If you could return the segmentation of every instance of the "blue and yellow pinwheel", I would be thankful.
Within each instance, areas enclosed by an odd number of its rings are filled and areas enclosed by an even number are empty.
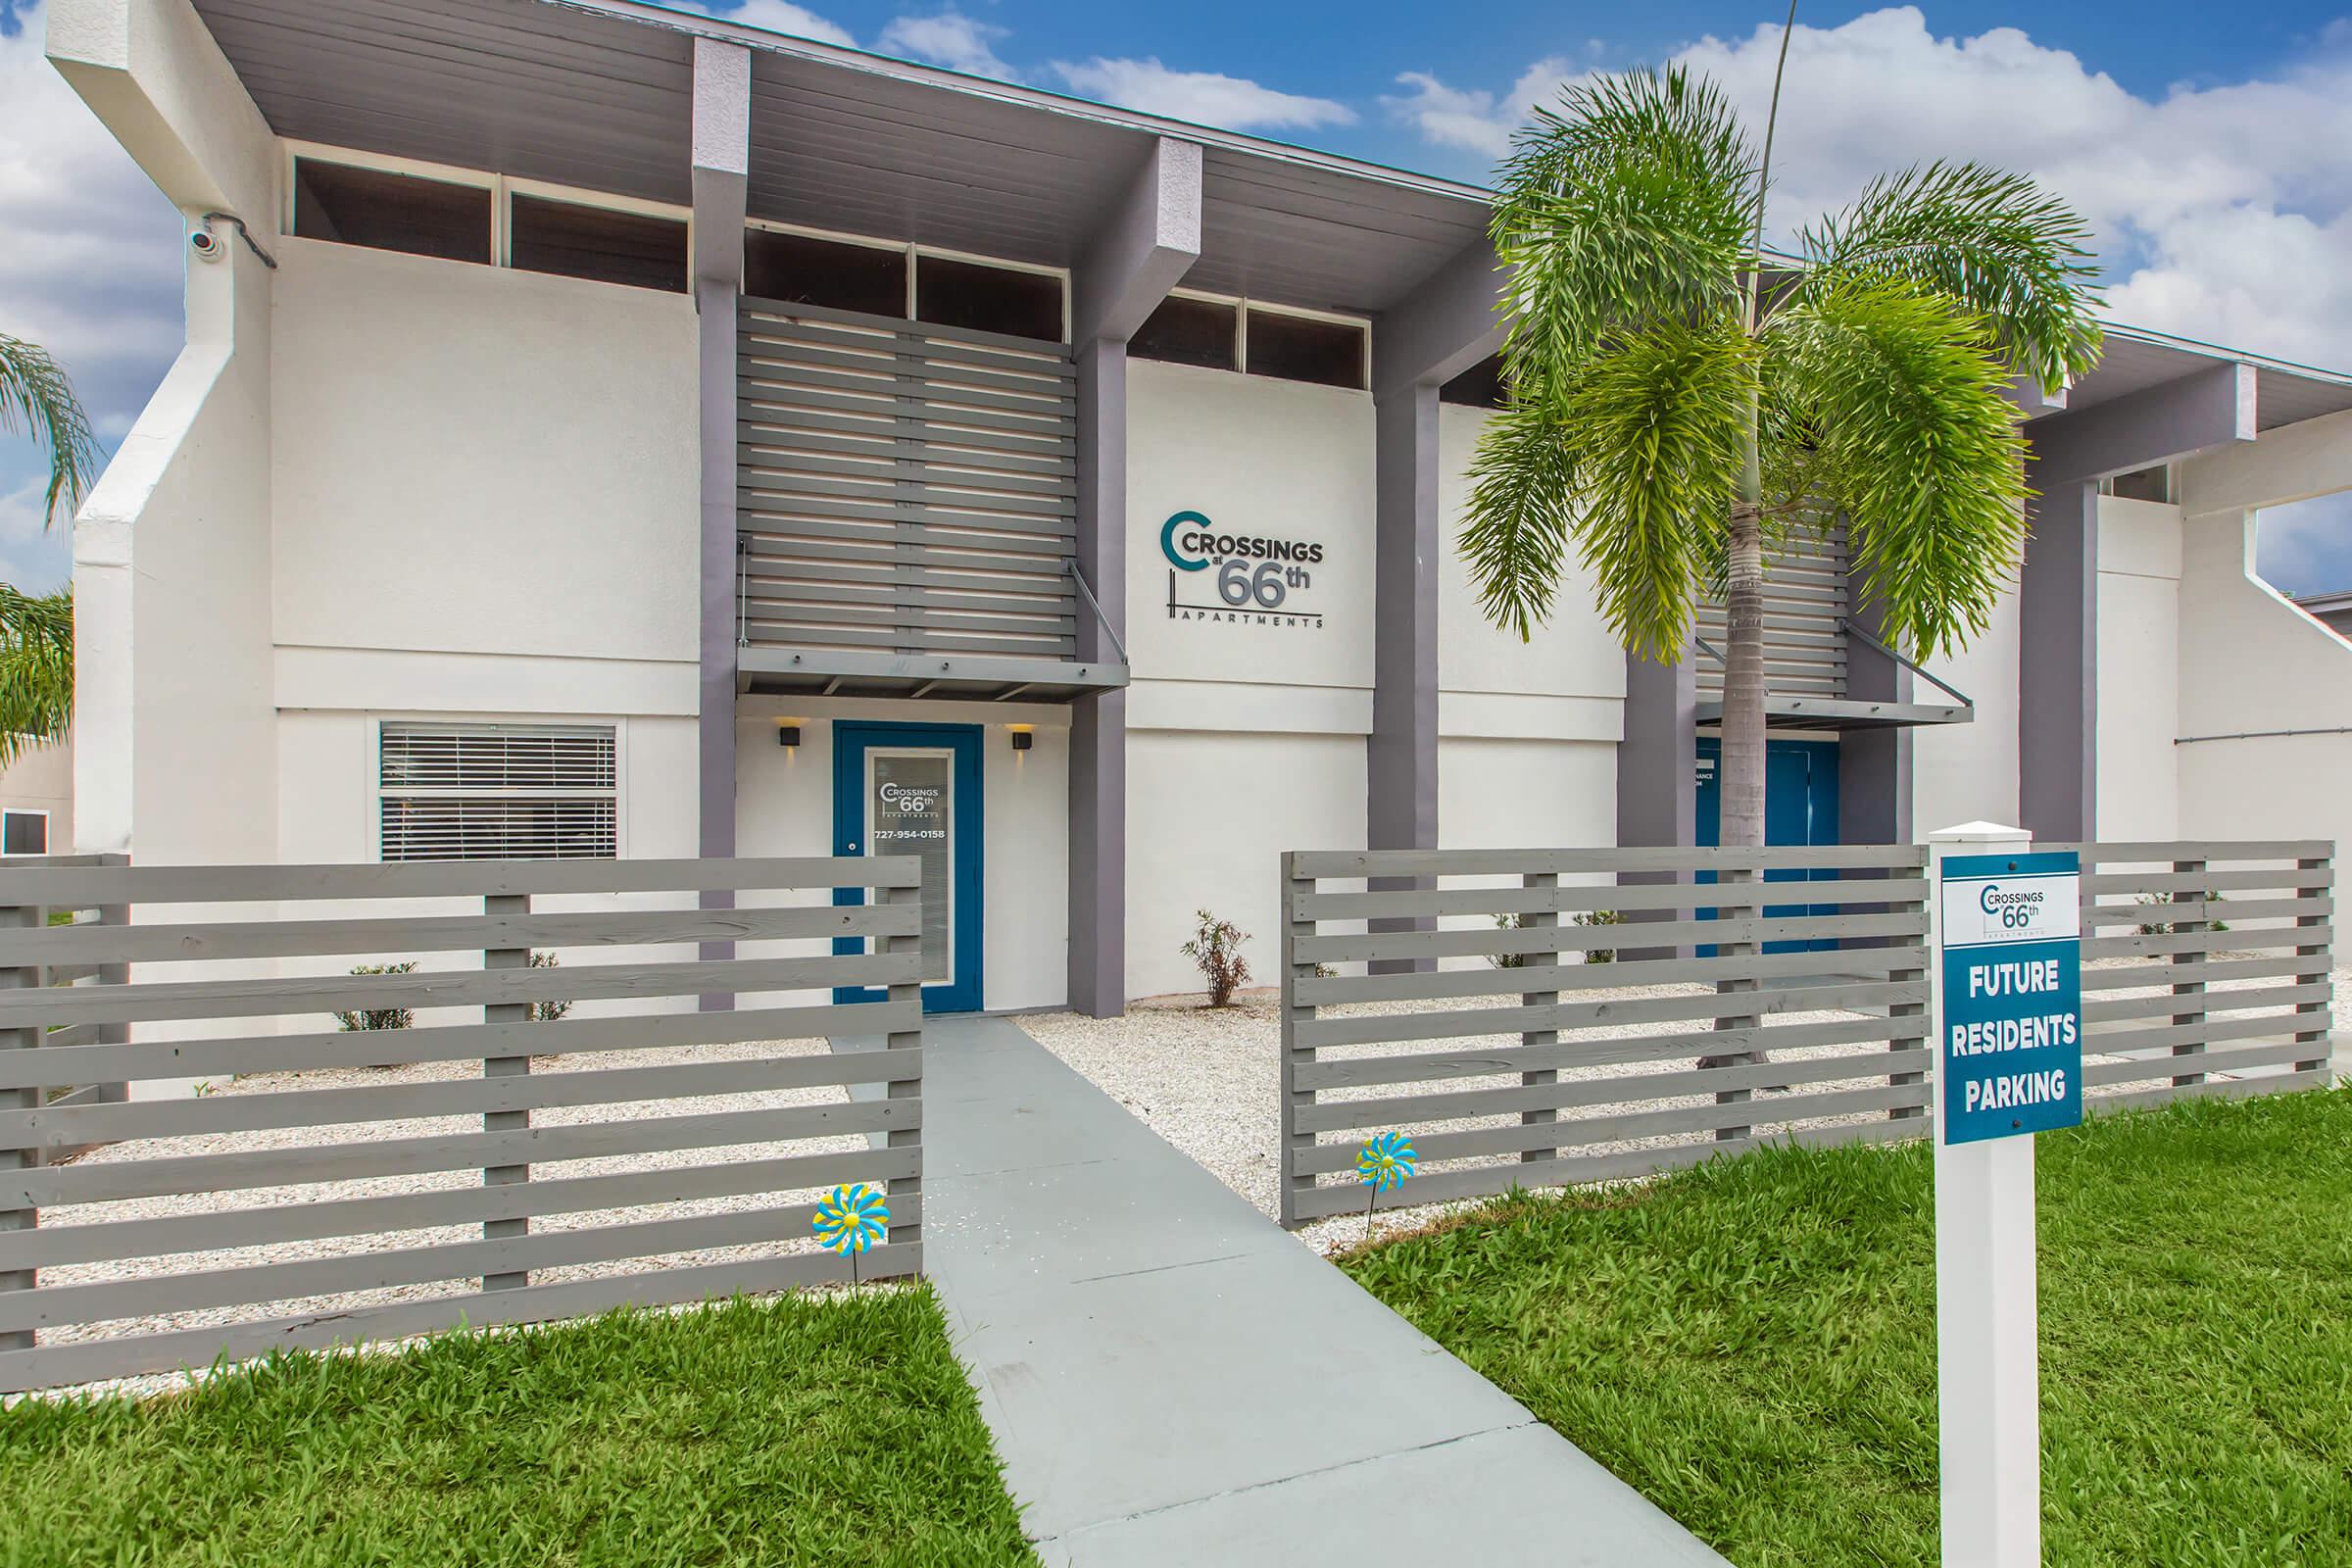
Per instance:
[[[1416,1172],[1417,1157],[1413,1143],[1401,1133],[1388,1132],[1367,1141],[1359,1151],[1355,1163],[1360,1182],[1378,1193],[1399,1187]]]
[[[881,1193],[863,1184],[836,1188],[818,1204],[811,1226],[821,1245],[844,1255],[858,1254],[886,1239],[890,1214]]]

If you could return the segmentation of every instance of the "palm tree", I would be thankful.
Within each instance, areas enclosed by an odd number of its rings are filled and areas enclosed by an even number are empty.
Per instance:
[[[2023,550],[2026,449],[2005,390],[2023,376],[2052,392],[2098,357],[2087,230],[2077,215],[2025,178],[1973,165],[1933,164],[1875,180],[1851,206],[1802,232],[1794,262],[1768,259],[1760,243],[1771,141],[1760,164],[1722,91],[1677,69],[1639,72],[1573,89],[1519,133],[1501,172],[1491,234],[1511,274],[1504,367],[1511,397],[1479,442],[1462,546],[1490,620],[1525,635],[1549,612],[1572,545],[1596,583],[1600,611],[1631,653],[1680,660],[1701,596],[1720,588],[1728,619],[1720,785],[1722,845],[1760,846],[1764,831],[1763,578],[1766,553],[1787,534],[1841,515],[1865,599],[1877,602],[1887,641],[1920,660],[1951,652],[1984,627]]]
[[[71,723],[74,699],[73,609],[71,588],[36,597],[0,584],[0,768],[32,747],[62,739]],[[39,346],[0,333],[0,435],[28,434],[49,451],[50,474],[44,501],[44,526],[77,508],[102,466],[102,455],[88,419],[60,365]]]

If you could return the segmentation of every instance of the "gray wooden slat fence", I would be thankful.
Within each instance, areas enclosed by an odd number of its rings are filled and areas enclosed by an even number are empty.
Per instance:
[[[127,963],[108,946],[120,940],[129,914],[119,903],[75,907],[29,906],[11,910],[9,917],[23,966],[11,972],[11,988],[122,984],[127,977]],[[127,1086],[121,1076],[90,1078],[65,1076],[45,1084],[2,1093],[11,1108],[59,1107],[118,1102],[127,1098]],[[78,1021],[47,1025],[31,1043],[50,1049],[126,1039],[124,1024]],[[127,864],[126,858],[116,854],[25,858],[0,857],[0,865],[99,866]],[[35,1164],[70,1158],[83,1151],[77,1147],[33,1150],[29,1156]],[[62,917],[72,922],[64,928],[51,924]],[[65,1057],[43,1057],[61,1063]]]
[[[1297,853],[1283,857],[1281,1219],[1290,1226],[1366,1206],[1352,1164],[1364,1140],[1392,1129],[1414,1139],[1422,1170],[1382,1207],[1650,1174],[1775,1140],[1819,1145],[1921,1137],[1932,1128],[1926,851],[1918,846],[1787,848]],[[2083,855],[2085,1097],[2102,1110],[2201,1094],[2257,1094],[2328,1083],[2332,846],[2291,843],[2068,846]]]
[[[1291,1225],[1366,1206],[1352,1170],[1358,1145],[1384,1129],[1410,1134],[1422,1171],[1383,1204],[1423,1202],[1645,1174],[1784,1135],[1818,1144],[1911,1136],[1928,1103],[1925,852],[1913,846],[1745,851],[1656,849],[1289,854],[1284,859],[1282,1220]]]
[[[823,1189],[863,1181],[888,1192],[889,1235],[857,1264],[859,1278],[908,1276],[921,1267],[920,869],[912,858],[466,862],[354,866],[140,867],[112,857],[0,861],[0,1393],[303,1348],[850,1279],[851,1261],[815,1248],[809,1225]],[[416,1028],[336,1029],[328,1013],[415,1008]],[[50,906],[120,911],[108,924],[45,925]],[[832,1054],[825,1036],[879,1033],[888,1050]],[[415,961],[406,974],[344,973],[359,956]],[[56,1083],[129,1085],[128,1093],[60,1099]],[[549,1012],[601,1002],[653,1009],[553,1018]],[[704,890],[734,891],[740,909],[690,908]],[[216,1093],[172,1092],[259,1073],[268,1079]],[[878,989],[879,1000],[836,1003],[834,987]],[[77,967],[88,974],[70,988],[36,981]],[[734,957],[702,957],[707,944],[743,944]],[[834,906],[844,888],[871,902]]]
[[[741,634],[747,643],[907,653],[992,654],[1072,661],[1079,605],[1072,573],[1076,532],[1075,368],[1068,346],[810,306],[746,298],[739,313],[738,503]]]
[[[2332,845],[2331,841],[2126,843],[2039,846],[2074,850],[2082,856],[2086,1100],[2103,1107],[2149,1104],[2197,1096],[2243,1096],[2328,1085],[2332,1005]]]

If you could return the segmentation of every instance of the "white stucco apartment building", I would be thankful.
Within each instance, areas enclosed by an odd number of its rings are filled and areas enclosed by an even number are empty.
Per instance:
[[[1711,832],[1711,662],[1630,663],[1575,587],[1530,646],[1483,625],[1452,547],[1467,459],[1494,393],[1495,275],[1480,190],[617,0],[410,5],[394,0],[51,0],[49,55],[187,220],[187,345],[76,522],[80,694],[74,841],[147,861],[349,861],[459,855],[803,855],[913,850],[933,866],[935,1005],[1101,1011],[1189,983],[1177,947],[1200,907],[1271,937],[1283,849],[1695,843]],[[2352,651],[2252,574],[2254,512],[2352,485],[2352,379],[2118,328],[2102,365],[2056,404],[2023,398],[2039,496],[2023,578],[1985,637],[1928,680],[1876,646],[1832,540],[1775,574],[1791,628],[1775,652],[1773,832],[1807,842],[1887,842],[1967,818],[2021,819],[2044,838],[2345,836],[2352,828]]]

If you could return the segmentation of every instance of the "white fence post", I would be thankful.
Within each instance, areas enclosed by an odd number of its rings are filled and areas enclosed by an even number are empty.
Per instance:
[[[2023,830],[1978,823],[1931,834],[1929,963],[1936,1116],[1934,1152],[1942,1568],[2036,1568],[2040,1561],[2037,1325],[2034,1138],[2025,1135],[1955,1145],[1945,1142],[1946,1118],[1954,1100],[1946,1087],[1943,863],[1950,856],[2026,851],[2032,836]]]

